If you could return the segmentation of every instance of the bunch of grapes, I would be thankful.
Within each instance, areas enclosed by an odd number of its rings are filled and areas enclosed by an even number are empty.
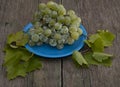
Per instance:
[[[76,39],[77,41],[78,39],[82,34],[82,30],[79,28],[81,21],[80,17],[77,16],[73,10],[68,10],[67,12],[63,5],[55,3],[51,1],[46,4],[44,3],[40,3],[38,7],[38,11],[34,14],[34,18],[33,21],[34,27],[29,30],[28,33],[30,37],[30,38],[29,42],[28,42],[30,46],[38,45],[39,46],[43,44],[44,43],[51,45],[49,46],[58,47],[56,48],[61,49],[63,48],[65,44],[72,45]]]

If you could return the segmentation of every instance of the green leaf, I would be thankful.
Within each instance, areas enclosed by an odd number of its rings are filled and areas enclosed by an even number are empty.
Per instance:
[[[98,62],[102,62],[102,61],[112,57],[112,55],[104,53],[98,52],[94,52],[93,55],[94,59],[98,61]]]
[[[90,44],[89,40],[84,40],[84,42],[89,46],[87,47],[91,47],[91,42]]]
[[[42,67],[42,63],[41,65],[40,58],[38,56],[34,56],[27,62],[26,66],[27,64],[26,68],[27,67],[26,71],[27,69],[27,72],[35,71],[33,70],[40,69]]]
[[[111,46],[115,37],[115,35],[110,32],[106,31],[101,31],[103,30],[99,31],[99,34],[103,41],[104,46]]]
[[[78,64],[82,66],[84,63],[84,65],[88,65],[88,64],[84,58],[83,57],[81,53],[77,51],[74,51],[72,55],[73,60]]]
[[[22,76],[24,77],[28,71],[29,72],[30,72],[37,69],[40,69],[41,65],[40,61],[38,60],[40,59],[35,56],[33,56],[33,54],[28,52],[25,48],[20,48],[20,47],[16,49],[12,48],[8,45],[5,47],[6,56],[5,54],[4,65],[7,69],[7,73],[8,79],[13,79],[17,77],[18,76]]]
[[[95,42],[93,43],[91,47],[94,52],[103,52],[104,51],[104,47],[103,42],[101,38],[97,38]]]
[[[91,52],[86,52],[88,53],[84,54],[84,57],[86,61],[87,61],[89,65],[97,65],[110,66],[112,65],[112,61],[111,58],[109,58],[105,60],[104,60],[101,62],[96,61],[93,57],[93,53]]]
[[[101,37],[97,34],[94,34],[90,36],[88,41],[91,43],[93,43],[99,38]]]
[[[7,43],[8,44],[13,48],[17,48],[19,46],[23,46],[27,43],[29,38],[28,35],[23,32],[24,31],[20,31],[15,34],[11,34],[8,36]],[[14,44],[15,45],[12,44],[13,42]]]

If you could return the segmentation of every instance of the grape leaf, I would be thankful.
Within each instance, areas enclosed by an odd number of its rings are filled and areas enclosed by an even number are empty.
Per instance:
[[[20,31],[15,34],[11,34],[8,36],[7,43],[8,44],[13,48],[17,48],[19,46],[23,46],[27,43],[29,38],[27,34],[26,34],[22,31]],[[12,43],[15,43],[13,46]]]
[[[77,51],[74,51],[72,55],[73,60],[78,64],[81,65],[88,65],[88,64],[84,58],[83,57],[81,53]]]
[[[25,76],[27,72],[31,72],[32,71],[40,68],[41,66],[41,62],[40,64],[39,57],[38,59],[35,55],[34,57],[33,54],[28,52],[25,48],[16,48],[18,49],[11,48],[8,44],[5,49],[6,55],[4,61],[4,65],[7,69],[7,75],[8,79],[13,79],[17,77],[18,76],[23,76],[23,77]]]
[[[104,47],[103,42],[101,38],[97,38],[95,42],[93,43],[91,47],[94,52],[103,52],[104,51]]]
[[[93,58],[99,62],[103,62],[102,61],[112,57],[112,55],[104,53],[98,52],[94,52],[92,56],[95,57]]]
[[[103,62],[99,62],[94,59],[93,54],[92,52],[88,52],[84,54],[84,57],[86,61],[87,61],[89,65],[97,65],[110,66],[112,65],[112,59],[110,58],[107,59],[102,61]]]
[[[89,46],[87,47],[91,47],[91,43],[87,40],[84,40],[84,42]]]
[[[93,43],[99,38],[101,37],[97,34],[94,34],[90,36],[88,41],[91,43]]]
[[[115,35],[110,32],[102,31],[103,30],[99,31],[99,34],[103,41],[104,46],[111,46],[113,41],[115,37]]]

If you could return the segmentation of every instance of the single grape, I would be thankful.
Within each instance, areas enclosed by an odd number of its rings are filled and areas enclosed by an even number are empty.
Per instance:
[[[53,10],[57,11],[58,10],[58,6],[57,3],[53,2],[54,1],[50,1],[47,3],[47,7]]]
[[[69,30],[70,33],[75,32],[77,31],[77,27],[70,27]]]
[[[52,33],[50,29],[48,29],[44,30],[45,37],[46,35],[47,37],[51,35],[51,33]]]
[[[46,4],[44,3],[40,3],[38,6],[38,8],[39,10],[44,9],[46,8]]]
[[[58,14],[61,15],[65,15],[66,14],[66,10],[63,5],[59,5]]]
[[[74,39],[73,39],[69,37],[67,40],[67,44],[72,45],[74,43]]]
[[[70,15],[75,15],[75,12],[72,10],[68,10],[67,14]]]
[[[49,23],[49,26],[54,26],[56,22],[54,19],[51,19]]]
[[[40,35],[39,33],[39,40],[42,41],[43,40],[45,36],[41,33]]]
[[[58,23],[55,23],[54,27],[57,31],[58,30],[62,28],[62,24]]]
[[[60,33],[65,34],[69,32],[67,31],[69,31],[67,26],[63,26],[60,31]]]
[[[31,35],[31,40],[34,42],[38,42],[39,40],[39,35],[38,34],[35,34]]]
[[[49,37],[44,37],[42,40],[43,42],[47,42],[48,38]]]
[[[61,49],[65,46],[62,44],[58,44],[57,47],[59,49]]]
[[[53,12],[48,8],[45,8],[44,12],[45,11],[44,13],[48,15],[49,15]]]
[[[34,46],[35,44],[36,43],[31,40],[30,39],[28,43],[30,46]]]
[[[77,32],[73,32],[72,31],[71,36],[74,40],[78,40],[79,36],[79,33]]]
[[[54,18],[56,18],[58,16],[57,11],[52,11],[51,17],[52,16]]]
[[[75,14],[74,15],[70,15],[71,20],[74,21],[77,17]]]
[[[31,35],[35,34],[35,29],[33,28],[31,28],[28,32],[29,35]]]
[[[65,39],[63,38],[57,41],[59,45],[60,44],[64,44],[65,43]]]
[[[64,16],[61,15],[57,17],[57,21],[61,23],[65,22],[64,21]]]
[[[36,34],[43,33],[43,29],[40,27],[34,30],[34,31]]]
[[[50,39],[49,42],[50,45],[54,47],[58,44],[57,43],[55,39]]]
[[[35,28],[39,28],[41,25],[41,23],[40,22],[36,22],[34,25]]]
[[[82,29],[78,28],[77,31],[79,34],[80,35],[82,35],[83,32]]]
[[[73,21],[71,24],[71,26],[74,26],[79,27],[80,25],[81,24],[77,21]]]
[[[71,23],[71,18],[68,16],[66,16],[64,20],[64,22],[67,26],[68,25]]]
[[[57,33],[55,33],[54,38],[57,40],[61,39],[61,34]]]

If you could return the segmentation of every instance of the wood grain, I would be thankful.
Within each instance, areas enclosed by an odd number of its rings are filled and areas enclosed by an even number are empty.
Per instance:
[[[97,29],[107,29],[112,32],[116,35],[116,39],[114,42],[113,46],[106,50],[108,51],[105,52],[111,53],[115,55],[113,60],[113,64],[112,67],[108,68],[109,67],[97,66],[99,67],[92,66],[88,69],[81,69],[76,68],[72,61],[70,57],[66,59],[63,60],[63,87],[120,87],[120,73],[119,75],[120,69],[120,51],[119,53],[120,46],[120,19],[119,21],[120,13],[120,2],[119,0],[113,1],[115,0],[91,0],[93,1],[87,0],[63,0],[63,3],[67,9],[71,9],[75,10],[82,20],[82,24],[86,27],[86,31],[87,30],[89,35],[96,32]]]
[[[107,29],[112,32],[116,35],[116,39],[114,42],[113,46],[107,49],[106,52],[114,54],[113,64],[112,67],[95,66],[91,66],[89,69],[77,68],[76,67],[72,61],[71,57],[68,57],[64,59],[44,59],[40,58],[43,64],[43,68],[34,72],[30,73],[24,78],[20,77],[16,79],[11,81],[7,80],[5,68],[2,66],[4,57],[4,53],[2,51],[6,42],[7,35],[11,33],[16,32],[22,29],[24,25],[25,25],[31,21],[33,13],[37,10],[37,7],[40,2],[46,2],[50,0],[0,0],[0,52],[0,87],[120,87],[120,51],[119,53],[120,47],[120,18],[119,20],[120,14],[120,0],[68,0],[53,0],[59,3],[61,3],[68,9],[72,9],[81,17],[82,21],[82,23],[85,27],[89,35],[96,32],[97,29]]]
[[[35,11],[37,11],[37,7],[40,2],[46,2],[49,0],[0,0],[0,36],[1,34],[0,41],[0,87],[61,87],[61,60],[57,60],[41,59],[41,60],[43,64],[43,68],[41,70],[33,72],[34,73],[29,73],[25,78],[21,78],[21,77],[14,79],[16,80],[9,81],[7,80],[5,68],[2,66],[4,57],[4,53],[2,51],[6,42],[7,35],[11,33],[16,32],[24,28],[22,27],[32,20],[32,16]],[[61,2],[58,0],[56,0],[57,3]]]

